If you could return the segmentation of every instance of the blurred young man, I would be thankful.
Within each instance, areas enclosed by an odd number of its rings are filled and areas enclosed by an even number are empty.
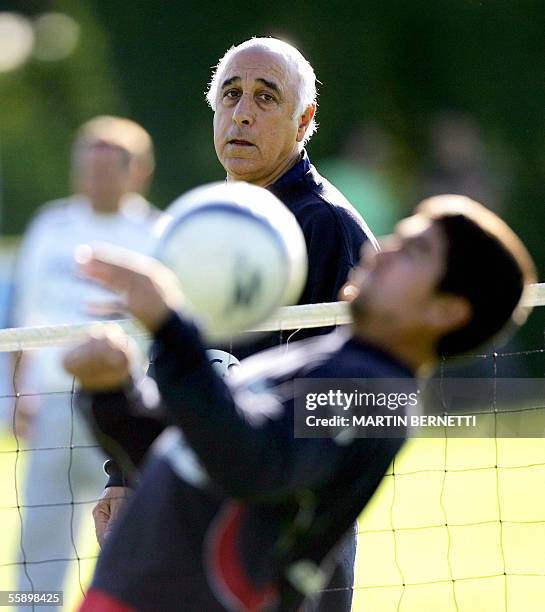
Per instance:
[[[151,228],[159,214],[139,192],[146,188],[154,169],[154,159],[151,138],[141,126],[127,119],[101,115],[84,124],[77,133],[72,152],[73,195],[47,204],[39,210],[25,233],[18,255],[15,277],[15,294],[11,309],[11,326],[37,326],[86,322],[100,317],[100,313],[89,311],[91,303],[105,299],[103,292],[75,275],[74,250],[81,242],[106,241],[147,254],[151,247]],[[77,557],[71,533],[77,538],[81,517],[87,514],[91,500],[99,498],[103,484],[102,470],[103,454],[94,445],[78,415],[72,415],[71,394],[72,380],[59,364],[60,349],[43,349],[14,356],[15,391],[24,394],[15,405],[16,433],[27,438],[31,450],[23,498],[22,560],[29,563],[19,568],[18,590],[61,590],[69,560]],[[24,396],[35,392],[35,397]]]
[[[521,242],[499,218],[479,204],[460,196],[440,196],[426,201],[383,242],[381,253],[367,247],[343,294],[352,298],[353,323],[348,333],[334,333],[294,345],[287,358],[284,350],[273,349],[250,359],[228,386],[209,365],[196,326],[174,310],[182,301],[159,263],[136,258],[128,265],[97,254],[81,266],[81,273],[123,294],[130,312],[155,336],[156,378],[162,404],[160,408],[144,403],[131,377],[131,354],[121,333],[98,333],[68,353],[64,366],[82,383],[81,408],[94,416],[99,435],[123,462],[138,465],[157,432],[157,418],[169,426],[154,445],[134,496],[101,553],[90,592],[81,610],[108,612],[156,611],[217,612],[226,610],[296,612],[326,585],[334,548],[370,499],[403,441],[402,437],[330,438],[297,438],[294,434],[294,395],[292,381],[299,379],[411,379],[436,363],[440,355],[464,354],[494,337],[509,324],[520,325],[528,314],[520,305],[525,284],[535,281],[534,264]]]
[[[307,282],[299,302],[303,304],[335,301],[351,269],[357,264],[362,244],[367,241],[376,246],[375,238],[359,214],[339,191],[320,175],[312,165],[304,147],[316,129],[316,76],[311,65],[296,48],[280,40],[272,38],[253,38],[229,49],[219,62],[214,72],[207,95],[207,100],[214,112],[214,145],[219,160],[226,172],[227,180],[242,180],[265,187],[277,196],[295,216],[304,233],[309,263]],[[340,555],[338,571],[332,578],[329,606],[340,612],[350,611],[355,553],[355,534]],[[123,479],[114,465],[109,464],[110,479],[102,499],[95,509],[95,522],[99,539],[107,532],[109,520],[119,513],[125,494],[122,489]],[[240,359],[281,342],[280,334],[274,334],[237,348],[236,357]],[[292,341],[320,333],[320,329],[296,331],[289,336]]]

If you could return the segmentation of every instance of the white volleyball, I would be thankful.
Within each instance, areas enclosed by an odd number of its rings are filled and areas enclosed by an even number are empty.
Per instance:
[[[193,190],[177,199],[167,210],[167,220],[160,226],[156,257],[175,272],[187,301],[190,312],[200,321],[203,332],[209,341],[244,341],[243,331],[262,321],[280,306],[296,303],[304,287],[307,271],[307,255],[303,234],[293,214],[268,190],[242,182],[226,182],[207,185]]]

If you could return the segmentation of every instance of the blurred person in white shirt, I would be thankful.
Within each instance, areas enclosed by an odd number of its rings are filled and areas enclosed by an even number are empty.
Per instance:
[[[46,204],[40,208],[25,232],[17,257],[10,325],[14,327],[82,323],[100,318],[100,303],[110,300],[107,292],[77,276],[75,270],[74,251],[80,245],[95,241],[108,242],[149,255],[153,247],[152,227],[161,214],[143,197],[154,170],[154,159],[152,141],[147,131],[134,122],[124,118],[101,116],[86,122],[77,133],[72,152],[73,195]],[[25,439],[29,447],[28,468],[23,490],[18,493],[24,507],[17,582],[17,589],[61,591],[70,561],[81,555],[77,550],[77,537],[83,515],[90,518],[90,511],[103,489],[102,455],[80,418],[72,409],[72,380],[62,369],[59,347],[13,354],[13,392],[21,394],[15,401],[14,435]]]

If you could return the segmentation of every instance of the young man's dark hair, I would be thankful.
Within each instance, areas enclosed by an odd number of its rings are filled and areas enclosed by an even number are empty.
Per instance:
[[[512,230],[497,216],[488,209],[467,197],[453,195],[429,198],[419,205],[417,212],[439,223],[445,235],[447,244],[446,269],[438,287],[442,291],[465,297],[471,305],[472,315],[467,324],[445,335],[438,344],[438,354],[444,356],[463,354],[475,349],[497,335],[510,322],[519,325],[525,321],[528,311],[519,303],[525,285],[536,282],[535,268],[526,248]]]

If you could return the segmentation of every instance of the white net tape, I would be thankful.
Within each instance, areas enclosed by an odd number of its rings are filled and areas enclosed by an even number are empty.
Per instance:
[[[247,331],[274,331],[321,327],[346,324],[351,320],[348,304],[344,302],[334,302],[283,307],[279,309],[267,320]],[[0,330],[0,352],[6,352],[56,346],[65,346],[76,342],[85,336],[95,323],[91,323],[15,328],[11,328]],[[540,306],[545,305],[545,283],[528,286],[523,302],[526,306]],[[131,318],[115,321],[130,337],[148,337],[147,332]]]
[[[345,324],[350,322],[348,304],[344,302],[336,302],[285,307],[278,309],[274,315],[266,321],[248,331],[271,331],[321,327]],[[81,340],[97,322],[88,323],[16,328],[11,328],[0,330],[0,352],[6,352],[51,347],[65,346]],[[147,338],[148,334],[137,322],[131,319],[114,320],[131,337]]]

